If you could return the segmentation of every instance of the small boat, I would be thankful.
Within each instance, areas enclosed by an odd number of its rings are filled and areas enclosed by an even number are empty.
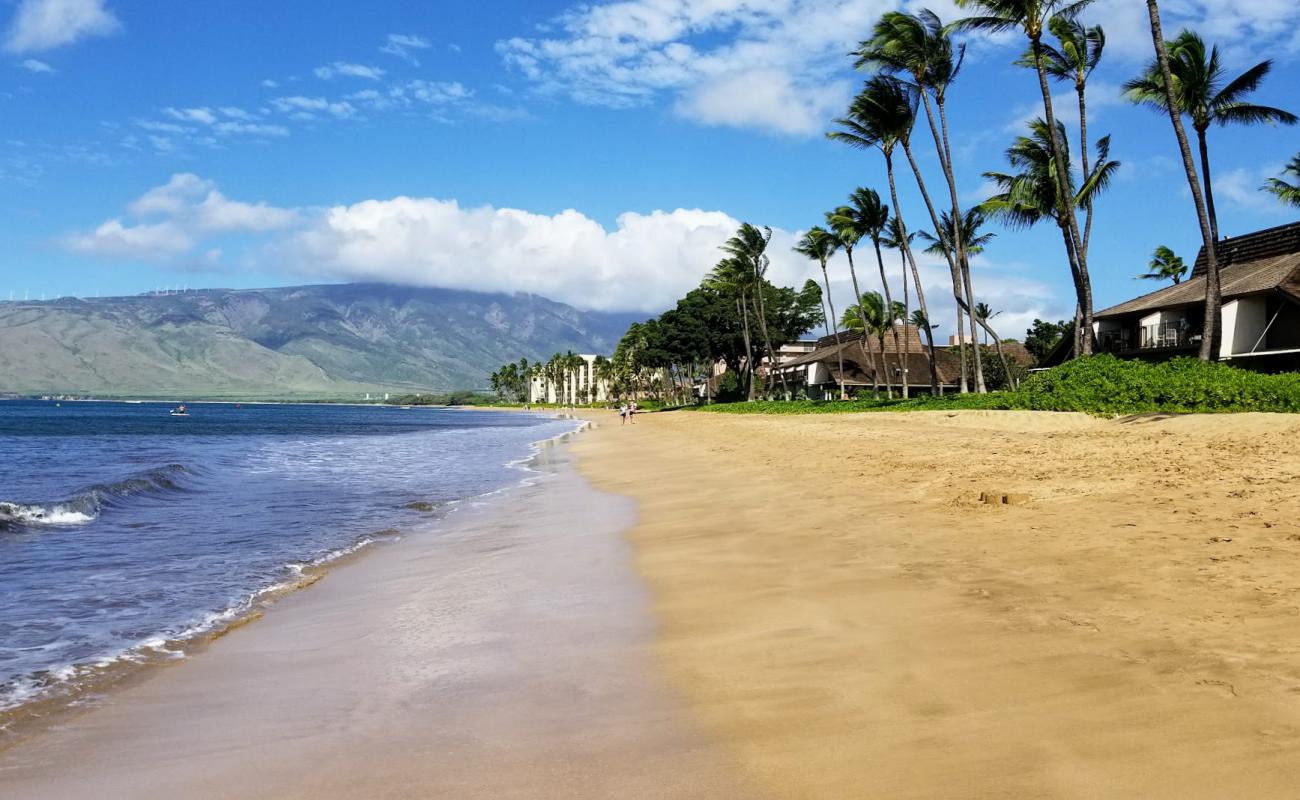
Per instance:
[[[189,415],[185,405],[181,404],[170,412],[170,416],[176,417],[179,416],[187,416]]]

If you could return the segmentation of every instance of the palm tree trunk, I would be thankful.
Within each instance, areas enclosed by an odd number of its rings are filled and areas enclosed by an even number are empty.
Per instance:
[[[1212,227],[1205,199],[1202,194],[1186,133],[1178,110],[1157,1],[1147,0],[1153,42],[1161,72],[1166,95],[1165,105],[1173,126],[1197,213],[1207,260],[1205,316],[1199,358],[1207,362],[1213,358],[1214,347],[1221,335],[1220,322],[1221,290],[1216,248],[1217,238]]]
[[[1204,185],[1205,198],[1211,233],[1217,244],[1219,240],[1219,232],[1213,194],[1207,140],[1207,130],[1198,126],[1196,130]]]
[[[845,249],[849,264],[852,284],[859,308],[861,311],[862,295],[856,276],[855,262],[853,256],[853,250],[851,246],[846,246]],[[889,388],[888,383],[886,383],[886,390],[888,395],[892,398],[892,393]],[[874,390],[878,393],[879,389],[878,382]],[[865,340],[865,317],[864,319],[864,342]],[[889,292],[886,288],[886,296]],[[883,350],[881,355],[883,359]]]
[[[743,338],[746,351],[745,355],[747,386],[747,400],[752,402],[755,398],[753,352],[748,314],[748,305],[744,300],[743,290],[736,300],[738,309],[741,313]]]
[[[844,383],[844,376],[842,344],[839,340],[838,320],[835,313],[830,287],[826,260],[822,259],[821,264],[826,290],[826,302],[830,311],[832,331],[837,348],[837,355],[839,371],[838,382],[841,401],[846,398]]]
[[[901,351],[901,377],[902,399],[907,400],[909,395],[908,369],[910,350],[910,336],[904,335]],[[900,247],[900,258],[902,262],[902,279],[904,310],[904,333],[906,333],[908,322],[910,318],[910,300],[908,286],[906,256]]]
[[[1080,157],[1082,170],[1085,182],[1090,175],[1089,152],[1087,133],[1086,87],[1085,83],[1079,82],[1076,86],[1080,118]],[[1091,196],[1085,201],[1085,223],[1082,240],[1082,251],[1086,259],[1089,248],[1093,217],[1093,202]]]
[[[777,363],[776,354],[771,342],[765,317],[765,306],[762,295],[763,279],[757,276],[758,284],[756,292],[757,302],[757,313],[760,325],[760,331],[763,336],[769,359],[769,380],[771,374],[776,368]],[[783,371],[779,376],[784,397],[789,400],[789,390]]]
[[[884,152],[885,156],[890,193],[899,230],[900,245],[905,260],[910,266],[917,294],[919,308],[927,323],[926,332],[929,354],[929,367],[932,396],[942,396],[942,388],[938,374],[933,336],[928,324],[930,319],[919,272],[907,238],[907,229],[901,213],[896,186],[895,172],[891,152]]]
[[[969,261],[962,225],[963,218],[956,189],[950,149],[945,103],[936,97],[940,120],[942,139],[935,135],[936,147],[939,151],[941,165],[949,189],[952,207],[953,225],[952,237],[957,250],[957,258],[969,315],[969,326],[973,351],[974,376],[977,393],[987,392],[983,371],[981,353],[978,347],[978,335],[976,319],[971,311],[975,302],[972,286]],[[932,135],[935,134],[933,116],[930,111],[929,95],[923,89],[922,94]]]
[[[877,332],[879,351],[878,368],[884,375],[885,385],[887,398],[891,400],[893,399],[892,391],[889,384],[888,365],[885,355],[885,341],[884,330],[882,329]],[[865,348],[867,341],[865,334],[863,342]]]
[[[956,329],[961,362],[960,393],[969,393],[969,386],[966,376],[966,337],[964,330],[963,309],[969,314],[971,310],[966,304],[963,293],[960,269],[950,248],[944,247],[943,251],[950,270],[956,307]],[[943,227],[926,188],[923,178],[908,142],[904,141],[903,147],[934,227],[936,237],[943,237]]]
[[[895,347],[895,355],[900,367],[900,374],[905,375],[905,365],[901,360],[900,336],[895,322],[892,318],[893,308],[892,296],[883,261],[879,237],[873,236],[872,238],[885,297],[886,313],[890,318],[890,327]],[[892,391],[888,382],[889,375],[887,361],[885,367],[887,380],[886,385],[887,393],[892,399]],[[882,335],[882,360],[884,360],[883,337]],[[903,379],[905,388],[905,377]]]
[[[1057,180],[1057,198],[1058,214],[1066,221],[1068,234],[1074,251],[1079,277],[1078,285],[1082,327],[1081,344],[1081,355],[1092,355],[1092,306],[1091,289],[1082,242],[1074,207],[1073,194],[1070,190],[1069,166],[1064,157],[1064,149],[1059,137],[1051,94],[1042,60],[1042,44],[1039,36],[1030,36],[1031,48],[1038,77],[1049,131]]]

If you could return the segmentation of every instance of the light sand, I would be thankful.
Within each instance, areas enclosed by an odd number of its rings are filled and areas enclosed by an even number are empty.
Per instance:
[[[705,729],[723,741],[753,781],[776,798],[1291,798],[1300,792],[1300,418],[1263,415],[1208,416],[1106,421],[1075,415],[997,412],[741,417],[684,413],[640,415],[635,426],[608,425],[573,445],[581,467],[597,486],[637,498],[641,517],[631,536],[661,622],[657,653],[673,685],[689,699]],[[1012,508],[969,505],[970,492],[1028,492],[1033,502]]]
[[[0,754],[0,798],[88,798],[439,798],[744,798],[723,757],[711,750],[659,677],[649,652],[653,624],[622,533],[634,517],[630,501],[595,491],[574,473],[565,456],[551,451],[556,459],[536,485],[515,491],[486,508],[457,511],[439,533],[418,534],[378,549],[271,608],[263,619],[233,631],[190,660],[155,671],[94,707]]]

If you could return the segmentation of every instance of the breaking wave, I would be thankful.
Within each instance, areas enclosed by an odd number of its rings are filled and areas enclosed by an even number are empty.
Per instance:
[[[147,496],[160,496],[183,489],[180,483],[181,476],[191,472],[182,464],[172,464],[135,474],[114,483],[89,486],[67,499],[42,503],[27,503],[0,501],[0,530],[23,528],[73,527],[86,524],[96,519],[104,508],[119,507],[134,497]]]

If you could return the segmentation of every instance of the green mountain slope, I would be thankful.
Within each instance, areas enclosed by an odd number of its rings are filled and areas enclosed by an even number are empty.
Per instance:
[[[627,315],[583,312],[563,304],[528,295],[496,295],[373,284],[344,284],[253,290],[203,290],[183,294],[43,302],[0,303],[0,393],[154,397],[343,397],[367,392],[464,389],[484,386],[488,373],[509,359],[543,359],[558,351],[609,352],[632,318]]]

